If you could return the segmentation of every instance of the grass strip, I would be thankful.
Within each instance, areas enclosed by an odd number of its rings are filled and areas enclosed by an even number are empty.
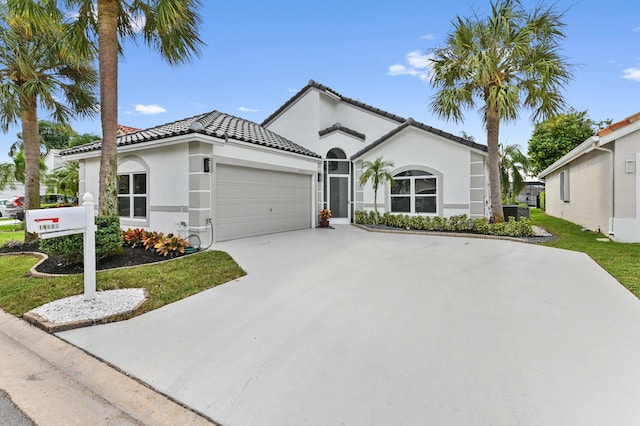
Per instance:
[[[148,299],[136,312],[123,316],[113,318],[114,321],[133,317],[182,299],[202,291],[233,280],[246,274],[227,253],[218,251],[207,251],[164,262],[114,270],[98,271],[96,281],[97,290],[105,290],[131,288],[143,288],[147,290]],[[40,259],[24,255],[0,255],[0,269],[3,273],[0,279],[0,307],[13,315],[20,316],[34,308],[55,300],[83,293],[83,274],[49,278],[35,278],[27,276],[28,271]]]
[[[587,254],[604,269],[635,295],[640,298],[640,244],[618,243],[611,241],[607,242],[597,241],[607,237],[600,233],[582,230],[581,226],[556,217],[550,216],[538,209],[531,209],[531,216],[532,224],[542,227],[559,238],[555,240],[540,245],[582,252]]]

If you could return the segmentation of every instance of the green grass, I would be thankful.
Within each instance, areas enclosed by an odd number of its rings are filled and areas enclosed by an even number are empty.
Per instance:
[[[128,288],[145,288],[148,293],[148,299],[133,313],[112,319],[117,320],[133,317],[243,276],[245,273],[227,253],[216,251],[208,251],[179,258],[166,262],[115,270],[98,271],[97,276],[97,290],[104,290]],[[26,275],[29,269],[39,260],[35,257],[24,255],[0,255],[0,270],[2,274],[0,281],[0,307],[13,315],[20,316],[34,308],[55,300],[83,293],[83,274],[70,275],[62,277],[46,278],[33,278]]]
[[[582,252],[587,254],[603,268],[640,299],[640,244],[634,244],[596,241],[599,238],[606,238],[605,235],[588,231],[582,231],[580,226],[559,218],[552,217],[537,209],[531,209],[531,216],[532,224],[540,226],[557,236],[557,240],[542,244],[546,246]]]
[[[22,242],[24,239],[24,230],[13,230],[13,227],[9,228],[6,224],[0,227],[0,246],[6,243],[11,241],[15,241]]]

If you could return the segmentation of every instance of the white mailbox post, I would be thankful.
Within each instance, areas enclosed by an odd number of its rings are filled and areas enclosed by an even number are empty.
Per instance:
[[[84,251],[84,299],[87,301],[95,299],[96,283],[95,240],[95,234],[96,230],[93,197],[90,193],[85,193],[82,207],[66,207],[50,209],[27,210],[25,216],[27,232],[36,233],[44,239],[73,234],[83,233]]]

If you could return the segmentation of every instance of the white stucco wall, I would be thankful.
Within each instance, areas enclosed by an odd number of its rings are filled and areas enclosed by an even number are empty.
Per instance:
[[[629,219],[637,217],[636,203],[637,191],[636,181],[637,171],[637,164],[635,164],[636,171],[632,173],[627,173],[626,168],[626,161],[630,160],[636,163],[636,156],[640,151],[640,132],[634,132],[618,139],[612,144],[607,144],[607,148],[615,144],[615,157],[614,161],[615,185],[615,217]]]
[[[315,89],[311,89],[268,125],[267,128],[325,157],[327,151],[336,146],[331,146],[327,139],[329,136],[340,135],[350,139],[343,149],[351,155],[395,128],[401,123],[395,121],[350,104],[338,101]],[[335,132],[321,138],[318,132],[332,126],[338,122],[344,127],[354,130],[366,136],[364,141],[358,139],[339,132]]]
[[[605,234],[609,232],[609,214],[611,188],[609,176],[610,164],[609,154],[601,151],[593,151],[580,157],[562,168],[557,170],[545,177],[546,203],[546,212],[553,216],[560,217],[594,231],[599,230]],[[566,202],[560,199],[560,171],[569,170],[570,194],[570,200]]]
[[[413,127],[409,127],[388,141],[366,153],[359,160],[374,161],[378,156],[383,156],[384,160],[393,161],[394,167],[390,169],[392,174],[414,168],[418,169],[429,168],[433,174],[439,175],[438,189],[440,193],[438,209],[439,213],[446,217],[463,214],[470,215],[470,148],[461,144]],[[380,212],[388,211],[390,207],[390,187],[386,184],[383,188],[379,188],[378,201]],[[373,210],[369,206],[373,205],[374,191],[369,183],[363,189],[364,204],[367,210]]]
[[[148,215],[147,219],[129,219],[121,218],[122,229],[137,227],[159,232],[181,234],[192,233],[196,230],[206,228],[205,217],[211,217],[215,207],[215,168],[217,164],[226,164],[298,173],[316,177],[321,160],[240,142],[230,141],[226,144],[210,141],[204,151],[191,156],[189,150],[189,140],[176,144],[161,144],[150,147],[132,146],[118,156],[118,173],[147,172],[148,202],[147,207]],[[92,157],[81,159],[80,184],[81,197],[86,192],[91,192],[97,199],[99,180],[99,153],[92,153]],[[211,184],[203,185],[208,190],[196,191],[190,190],[190,177],[209,179]],[[206,199],[206,211],[201,215],[189,215],[190,203]],[[202,173],[201,167],[203,156],[210,156],[213,161],[213,169],[211,173]],[[311,199],[312,209],[312,219],[316,219],[315,203]],[[187,223],[187,228],[180,226],[181,222]],[[190,219],[194,221],[203,223],[190,223]],[[190,168],[198,170],[190,173]],[[192,200],[193,196],[199,199]]]

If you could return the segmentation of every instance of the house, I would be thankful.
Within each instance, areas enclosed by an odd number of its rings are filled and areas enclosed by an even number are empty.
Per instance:
[[[636,171],[640,158],[640,112],[601,130],[561,158],[538,175],[546,180],[546,210],[548,214],[579,224],[588,229],[605,233],[617,242],[640,242],[640,176]]]
[[[214,230],[214,241],[220,241],[317,226],[317,212],[326,207],[333,211],[333,224],[353,222],[354,210],[373,210],[373,190],[369,184],[362,187],[358,184],[364,161],[371,161],[380,156],[393,163],[394,184],[378,188],[378,203],[381,211],[438,216],[466,214],[472,217],[488,217],[488,171],[486,147],[410,119],[406,119],[343,96],[323,85],[312,81],[265,120],[262,125],[217,111],[207,113],[152,128],[118,136],[119,208],[122,228],[139,227],[158,231],[199,235],[204,244],[210,241],[210,223]],[[61,151],[63,158],[80,161],[80,192],[97,194],[101,141]]]
[[[446,217],[463,214],[475,218],[488,216],[488,171],[486,147],[423,124],[410,118],[406,119],[344,96],[331,89],[312,80],[301,90],[262,123],[264,127],[299,143],[323,157],[321,182],[316,199],[316,209],[329,208],[333,214],[332,223],[351,223],[355,210],[374,210],[374,192],[371,185],[359,186],[359,179],[363,172],[363,161],[373,161],[378,157],[394,163],[391,173],[394,177],[394,184],[379,188],[378,203],[380,212],[432,215]]]

